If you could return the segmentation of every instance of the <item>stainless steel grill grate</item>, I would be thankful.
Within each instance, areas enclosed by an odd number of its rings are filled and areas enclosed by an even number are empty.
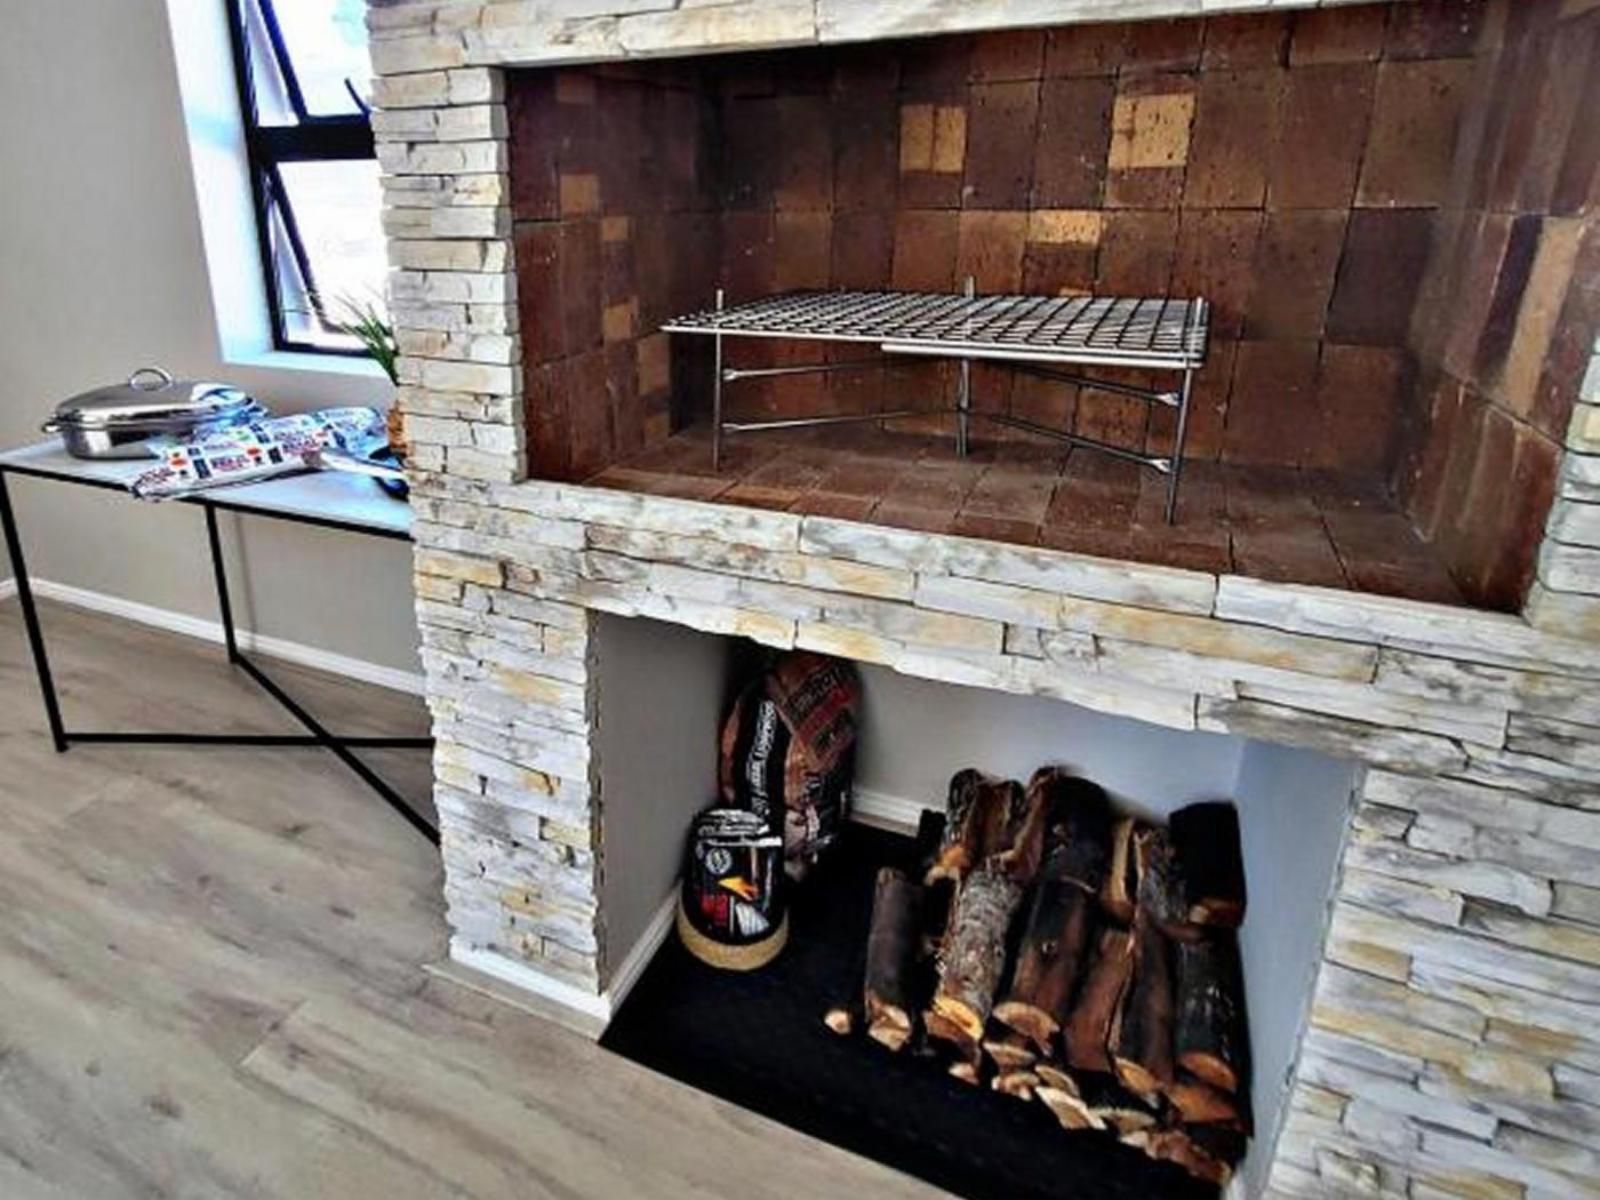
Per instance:
[[[1184,369],[1196,368],[1205,362],[1209,312],[1204,299],[946,295],[873,291],[793,292],[717,310],[706,310],[675,319],[662,327],[667,332],[873,343],[889,351],[969,357]]]
[[[711,336],[713,343],[713,468],[718,469],[725,434],[891,420],[925,414],[918,408],[738,421],[724,419],[723,385],[743,379],[861,369],[883,360],[734,368],[724,364],[724,340],[733,337],[868,343],[887,353],[954,359],[959,365],[959,386],[955,405],[957,454],[968,454],[970,422],[978,418],[1077,446],[1089,447],[1168,474],[1166,520],[1174,519],[1194,373],[1205,363],[1210,310],[1203,299],[979,295],[970,276],[961,295],[884,291],[798,291],[728,307],[719,289],[715,308],[680,317],[662,326],[665,332]],[[1171,455],[1151,454],[1139,447],[1119,446],[1003,413],[972,409],[972,361],[997,360],[1010,368],[1082,388],[1097,389],[1176,409],[1177,419]],[[1138,381],[1083,375],[1064,367],[1120,367],[1181,372],[1178,387],[1164,390]]]

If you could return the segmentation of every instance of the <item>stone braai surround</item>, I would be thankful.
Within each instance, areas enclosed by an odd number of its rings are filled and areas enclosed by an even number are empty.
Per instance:
[[[514,978],[543,979],[572,1005],[602,1014],[628,946],[609,945],[597,898],[604,865],[599,765],[594,756],[596,612],[647,616],[777,646],[804,645],[931,678],[1053,697],[1178,728],[1214,729],[1324,750],[1369,765],[1341,863],[1330,933],[1271,1175],[1273,1194],[1506,1198],[1600,1196],[1600,358],[1590,362],[1566,440],[1559,492],[1540,548],[1538,578],[1520,617],[1102,560],[974,540],[526,479],[521,353],[510,229],[502,67],[1270,7],[1227,0],[743,0],[576,0],[374,3],[370,11],[395,315],[402,349],[400,398],[413,445],[417,604],[437,736],[436,772],[454,956]]]

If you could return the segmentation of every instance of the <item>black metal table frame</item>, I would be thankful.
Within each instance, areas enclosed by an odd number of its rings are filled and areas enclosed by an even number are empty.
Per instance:
[[[7,483],[7,475],[14,474],[120,492],[124,490],[120,484],[0,462],[0,517],[21,610],[55,751],[63,753],[75,744],[90,745],[312,747],[330,751],[422,835],[437,845],[439,832],[353,751],[360,749],[432,749],[433,737],[352,736],[333,733],[239,648],[227,578],[216,514],[218,510],[393,540],[410,541],[408,532],[381,529],[328,517],[230,503],[222,494],[196,494],[180,501],[203,508],[227,660],[240,669],[309,732],[283,735],[238,733],[89,731],[68,729],[62,715]]]

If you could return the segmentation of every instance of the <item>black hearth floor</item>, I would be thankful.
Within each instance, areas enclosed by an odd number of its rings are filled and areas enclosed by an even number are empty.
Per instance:
[[[602,1046],[656,1071],[973,1200],[1215,1200],[1218,1193],[1170,1164],[1154,1162],[1103,1133],[1064,1132],[1044,1107],[951,1080],[936,1063],[888,1052],[862,1035],[843,1039],[825,1029],[820,1018],[831,1002],[857,992],[875,868],[904,861],[910,840],[853,826],[828,863],[792,895],[790,944],[768,968],[747,974],[717,971],[696,961],[672,935],[652,961],[602,1039]]]

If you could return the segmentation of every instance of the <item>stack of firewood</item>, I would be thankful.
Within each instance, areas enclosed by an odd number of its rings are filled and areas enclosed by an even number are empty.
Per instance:
[[[921,877],[884,867],[876,881],[860,1010],[868,1035],[891,1050],[936,1048],[954,1077],[1046,1105],[1065,1129],[1111,1131],[1125,1142],[1219,1184],[1227,1181],[1250,1135],[1248,1047],[1236,931],[1244,916],[1245,891],[1236,812],[1226,801],[1192,805],[1173,813],[1166,828],[1115,813],[1100,787],[1055,768],[1041,768],[1025,788],[966,769],[952,779],[945,818],[923,821]],[[831,1009],[826,1022],[839,1033],[853,1028],[853,1004]]]

